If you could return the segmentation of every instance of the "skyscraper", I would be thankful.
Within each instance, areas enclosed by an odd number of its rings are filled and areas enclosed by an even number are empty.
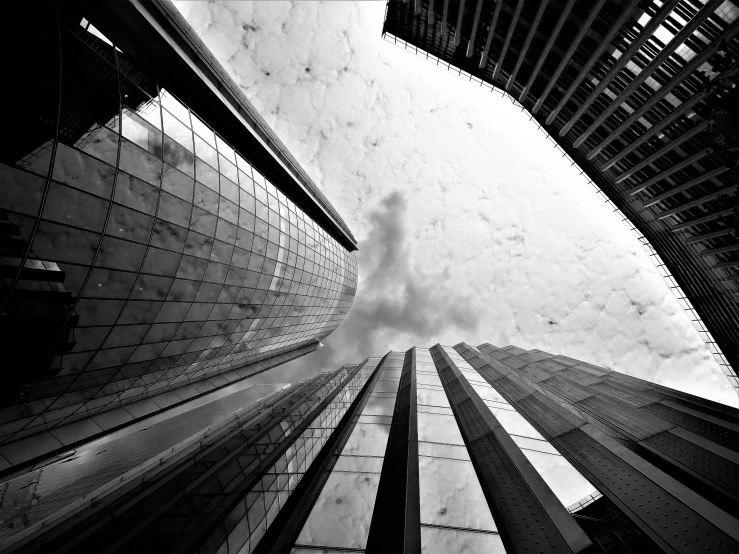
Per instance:
[[[735,389],[739,392],[739,214],[737,195],[739,100],[737,69],[739,58],[739,7],[734,0],[634,0],[578,2],[571,0],[389,0],[383,30],[385,37],[481,84],[504,93],[521,106],[618,209],[645,247]]]
[[[7,139],[0,150],[0,241],[2,272],[0,335],[3,371],[0,386],[0,473],[7,476],[90,439],[312,351],[345,319],[357,287],[356,242],[346,224],[169,2],[96,2],[79,1],[9,6],[6,18],[29,26],[2,47],[5,74],[15,85],[7,87],[2,109]]]
[[[69,456],[2,485],[2,548],[34,552],[86,551],[259,552],[644,552],[735,552],[739,547],[738,410],[581,361],[536,350],[461,343],[453,347],[413,348],[339,368],[287,388],[276,385],[250,385],[177,413],[166,413],[130,432],[100,440]]]

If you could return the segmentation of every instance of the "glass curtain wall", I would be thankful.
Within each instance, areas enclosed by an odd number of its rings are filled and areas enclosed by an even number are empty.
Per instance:
[[[11,367],[0,397],[0,443],[12,441],[178,387],[209,379],[208,387],[226,383],[220,375],[244,364],[324,338],[346,317],[357,286],[356,259],[248,162],[250,152],[237,152],[173,94],[137,68],[136,63],[83,18],[72,21],[62,18],[48,27],[54,35],[49,47],[61,48],[63,67],[54,55],[36,78],[49,92],[27,109],[40,117],[30,118],[15,144],[1,153],[0,232],[4,245],[2,307],[8,315],[2,341],[7,360],[24,360],[24,369]]]

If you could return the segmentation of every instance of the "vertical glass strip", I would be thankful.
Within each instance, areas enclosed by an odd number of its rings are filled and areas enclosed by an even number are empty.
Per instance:
[[[294,552],[304,548],[317,549],[348,549],[363,551],[366,545],[393,413],[404,357],[403,352],[391,352],[385,359],[366,403],[353,430],[296,540]]]
[[[421,508],[421,551],[425,553],[438,552],[504,552],[496,526],[481,487],[429,350],[416,348],[416,364],[419,458],[419,492]]]
[[[496,418],[549,486],[563,505],[568,506],[598,490],[584,477],[521,415],[453,348],[445,347],[445,351],[472,387],[480,396]]]
[[[410,349],[405,355],[391,426],[383,461],[381,475],[366,548],[367,552],[417,552],[421,549],[418,462],[417,403],[416,382],[415,349]]]

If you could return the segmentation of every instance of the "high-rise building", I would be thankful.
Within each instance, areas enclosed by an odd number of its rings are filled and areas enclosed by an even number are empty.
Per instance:
[[[735,389],[739,390],[739,203],[737,199],[739,104],[739,6],[735,0],[498,0],[388,0],[383,36],[454,72],[499,91],[521,106],[611,202],[645,247]]]
[[[166,1],[74,1],[13,4],[3,15],[24,31],[3,34],[2,59],[7,85],[1,109],[6,138],[0,149],[0,269],[2,273],[0,335],[3,374],[0,383],[0,474],[9,475],[117,428],[314,350],[345,319],[357,288],[356,241],[341,218],[171,4]]]
[[[581,361],[536,350],[461,343],[453,347],[413,348],[346,366],[291,386],[247,384],[197,400],[198,404],[159,415],[131,429],[97,441],[0,486],[0,547],[5,552],[200,552],[204,553],[329,552],[565,552],[610,553],[663,552],[736,552],[739,548],[739,410]]]

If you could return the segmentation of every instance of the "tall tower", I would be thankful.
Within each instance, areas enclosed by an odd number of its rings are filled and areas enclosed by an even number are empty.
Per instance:
[[[6,75],[15,83],[2,105],[4,126],[10,130],[0,152],[1,348],[4,355],[0,399],[0,474],[8,476],[42,462],[89,440],[312,351],[345,319],[357,288],[356,243],[346,224],[169,2],[79,1],[12,6],[6,17],[31,26],[2,49]]]
[[[583,362],[537,350],[460,343],[453,347],[413,348],[346,366],[292,386],[250,385],[179,412],[167,412],[139,425],[143,429],[95,441],[72,455],[2,484],[0,547],[3,552],[140,551],[256,553],[279,552],[550,552],[554,553],[735,552],[739,546],[739,410]]]
[[[388,39],[506,95],[521,106],[613,204],[645,247],[735,389],[739,392],[739,214],[737,195],[739,129],[739,8],[735,0],[630,0],[581,2],[573,0],[389,0],[382,34]]]

